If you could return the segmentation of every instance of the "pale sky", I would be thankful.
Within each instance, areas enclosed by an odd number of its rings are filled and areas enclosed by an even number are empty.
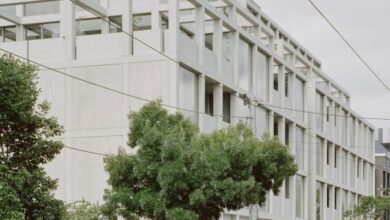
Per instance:
[[[310,4],[308,0],[253,0],[261,6],[263,12],[265,13],[309,51],[321,61],[323,71],[351,94],[351,105],[355,112],[364,117],[377,117],[390,118],[390,93],[371,74],[325,21]],[[332,22],[384,81],[390,87],[390,14],[388,10],[390,6],[390,1],[386,0],[313,0],[322,11]],[[386,129],[390,128],[390,121],[372,121],[370,121],[377,128],[382,127]]]

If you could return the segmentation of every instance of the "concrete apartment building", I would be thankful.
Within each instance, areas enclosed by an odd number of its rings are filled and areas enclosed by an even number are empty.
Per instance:
[[[153,100],[159,98],[166,104],[192,110],[198,113],[182,110],[183,114],[198,124],[202,132],[209,133],[215,129],[225,127],[242,120],[248,124],[260,139],[264,131],[275,135],[291,149],[299,168],[297,175],[286,180],[279,195],[268,194],[267,203],[255,210],[259,219],[323,219],[343,219],[342,213],[358,201],[361,195],[374,195],[374,127],[362,119],[350,108],[350,95],[322,71],[320,62],[273,21],[251,0],[73,0],[52,1],[44,0],[0,0],[0,48],[4,49],[72,75],[131,95]],[[102,153],[115,153],[119,146],[126,146],[128,127],[127,113],[137,111],[145,102],[141,100],[122,95],[72,79],[41,66],[39,75],[43,98],[52,103],[52,114],[58,117],[66,132],[62,138],[67,146]],[[50,175],[59,179],[58,197],[70,201],[84,198],[91,201],[101,200],[107,176],[103,169],[103,160],[100,156],[69,149],[65,149],[47,168]],[[236,211],[226,210],[221,219],[249,219],[249,208]],[[240,96],[249,98],[251,105],[246,105]],[[81,9],[75,3],[79,4],[94,13]],[[100,16],[111,23],[101,21]],[[150,45],[152,49],[136,39]]]
[[[378,138],[375,142],[375,163],[376,167],[375,172],[375,196],[390,196],[390,143],[384,140],[384,136],[382,127],[378,131]],[[390,213],[388,212],[383,216],[383,220],[390,220]]]

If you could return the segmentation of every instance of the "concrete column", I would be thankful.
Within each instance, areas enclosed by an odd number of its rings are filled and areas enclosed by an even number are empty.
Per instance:
[[[65,54],[66,60],[72,60],[76,59],[76,43],[75,22],[75,6],[71,0],[64,0],[60,2],[61,19],[60,24],[60,30],[61,36],[65,41]]]
[[[104,34],[109,33],[109,23],[104,21],[102,21],[102,25],[101,30],[103,35]],[[100,0],[100,4],[97,4],[108,10],[108,0]],[[103,16],[105,17],[101,18],[107,21],[109,21],[109,17],[107,16]]]
[[[204,64],[204,60],[205,40],[205,9],[202,5],[195,8],[195,24],[196,28],[195,35],[195,40],[197,44],[198,48],[198,57],[197,57],[199,66],[203,66]]]
[[[296,84],[296,73],[292,73],[291,79],[289,83],[290,83],[289,94],[290,99],[291,101],[291,105],[292,109],[296,109],[295,105],[296,101],[295,94],[296,88],[295,90]],[[291,111],[292,118],[293,117],[297,116],[295,115],[301,114],[301,112],[293,111]]]
[[[275,112],[271,111],[269,113],[268,119],[269,117],[268,121],[269,125],[268,123],[269,133],[272,137],[274,134],[274,113]]]
[[[221,84],[217,84],[213,86],[213,99],[214,97],[213,104],[213,108],[215,117],[217,121],[217,128],[221,128],[222,123],[223,119],[222,114],[223,116],[223,85]]]
[[[159,0],[152,0],[153,4],[152,3],[151,19],[151,23],[153,35],[156,36],[156,48],[162,51],[164,50],[163,47],[164,42],[162,41],[164,40],[163,35],[164,34],[162,29],[161,28],[161,21],[159,7],[160,5]]]
[[[203,122],[203,116],[205,112],[205,76],[206,75],[202,74],[198,76],[198,109],[199,113],[198,114],[198,124],[200,131],[204,131]]]
[[[285,118],[284,117],[280,117],[282,118],[279,118],[277,122],[278,124],[278,138],[281,143],[285,143],[285,126],[286,126],[285,122]]]
[[[308,147],[305,149],[313,149],[308,152],[308,210],[308,219],[316,219],[316,163],[314,149],[316,149],[315,142],[312,137],[316,137],[315,126],[315,114],[307,114],[308,124],[308,128],[307,132],[308,132],[307,138],[308,142]],[[305,95],[306,98],[305,103],[306,111],[315,112],[315,101],[316,87],[315,80],[310,69],[308,73],[308,80],[306,84]]]
[[[267,98],[268,103],[273,103],[273,95],[272,97],[273,89],[273,64],[274,60],[273,62],[273,57],[270,57],[268,63],[268,86],[269,84],[268,89],[268,94]]]
[[[123,46],[123,50],[122,54],[125,56],[128,56],[133,54],[133,47],[134,41],[132,37],[130,37],[133,36],[133,15],[132,0],[125,0],[127,1],[123,1],[122,30],[125,32],[129,33],[131,36],[127,35],[128,34],[122,34],[123,40],[122,44]]]
[[[239,33],[240,32],[236,31],[232,33],[232,55],[233,73],[233,82],[237,85],[238,85],[239,79],[239,44],[240,42]]]
[[[177,55],[178,39],[178,35],[180,30],[179,13],[179,1],[177,0],[169,0],[168,7],[169,5],[169,13],[168,11],[169,17],[169,34],[168,32],[169,41],[168,39],[169,44],[165,46],[167,46],[166,51],[170,53],[174,53],[176,57]]]
[[[18,24],[17,26],[16,24],[16,41],[21,41],[25,40],[25,29],[23,25],[22,24]],[[22,5],[16,5],[16,16],[23,17],[24,15],[24,6]]]
[[[257,61],[257,55],[258,55],[257,51],[257,47],[256,45],[252,45],[251,48],[251,55],[252,53],[251,59],[252,57],[251,64],[251,68],[249,82],[250,80],[249,94],[255,94],[257,84],[256,86],[257,79],[256,81],[257,76],[258,78],[257,74],[258,70]]]
[[[238,93],[232,93],[230,97],[230,102],[231,114],[232,116],[236,116],[238,115],[238,111],[237,106],[238,106],[238,102],[241,101],[238,97]],[[235,117],[231,117],[231,125],[234,125],[238,123],[240,119]]]
[[[222,48],[223,36],[223,27],[222,20],[218,19],[214,21],[214,25],[213,44],[213,51],[215,54],[217,58],[217,73],[220,77],[223,73],[222,72],[222,59],[224,59]]]
[[[285,93],[285,85],[286,69],[284,65],[281,65],[279,69],[278,76],[278,86],[279,92],[278,90],[280,97],[280,105],[283,109],[284,105]],[[287,110],[283,111],[286,112],[287,112]]]

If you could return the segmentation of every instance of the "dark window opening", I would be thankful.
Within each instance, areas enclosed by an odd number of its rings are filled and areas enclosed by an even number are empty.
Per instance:
[[[223,121],[228,122],[226,123],[230,123],[231,121],[231,106],[230,97],[230,93],[224,93],[223,96]]]

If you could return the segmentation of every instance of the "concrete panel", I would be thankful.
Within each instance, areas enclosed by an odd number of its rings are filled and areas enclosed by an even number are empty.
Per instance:
[[[83,199],[83,198],[90,201],[102,201],[102,196],[104,191],[107,187],[106,181],[108,177],[104,169],[103,156],[95,155],[77,151],[73,151],[71,154],[71,165],[72,177],[71,184],[72,191],[71,198],[73,201]],[[77,138],[73,138],[71,146],[94,152],[105,153],[116,152],[122,141],[123,136],[113,136],[109,137],[95,137]]]
[[[121,127],[122,105],[122,95],[91,85],[78,81],[74,80],[71,82],[72,116],[72,128],[77,130],[84,129],[98,129],[116,128]],[[84,67],[72,69],[70,72],[74,75],[83,79],[120,91],[122,90],[122,65],[107,65],[105,66]]]

